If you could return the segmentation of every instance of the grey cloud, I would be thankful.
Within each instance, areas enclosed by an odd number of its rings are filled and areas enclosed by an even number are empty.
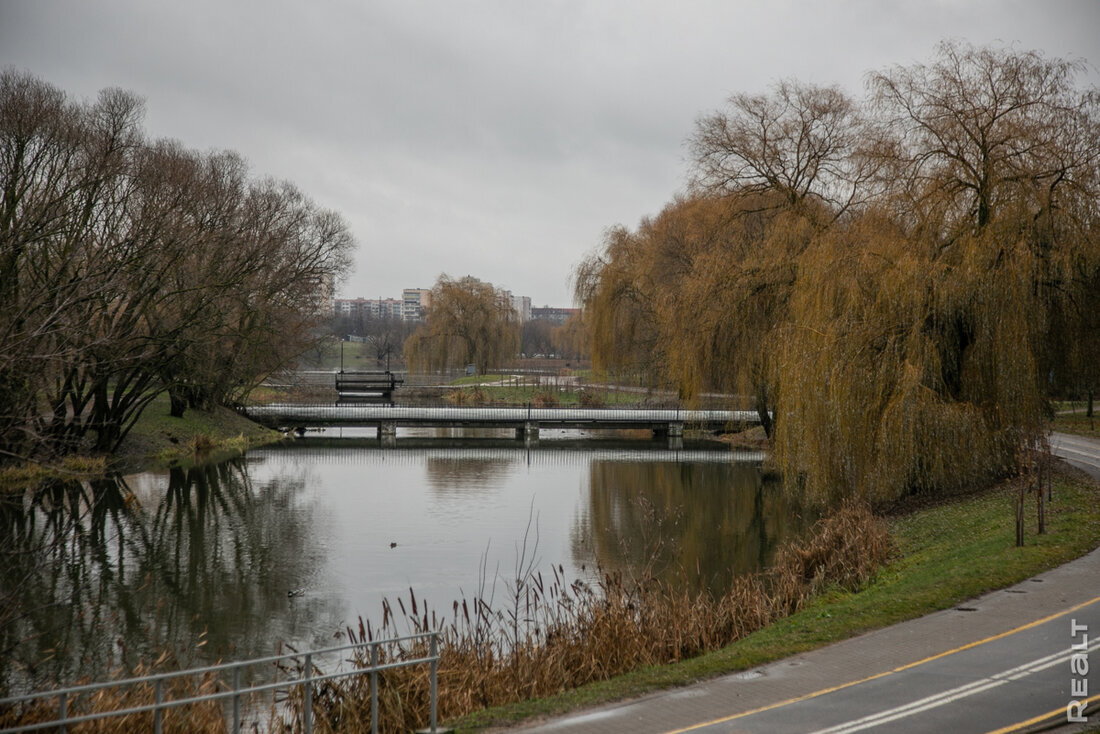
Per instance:
[[[865,71],[927,58],[936,40],[950,36],[984,43],[999,40],[1100,62],[1100,5],[1086,0],[953,2],[725,2],[717,0],[516,3],[507,0],[406,2],[353,0],[150,3],[143,0],[100,0],[92,4],[54,0],[0,0],[0,64],[23,67],[77,96],[91,96],[104,86],[120,86],[147,97],[149,135],[174,137],[191,147],[236,149],[250,161],[254,174],[288,178],[321,204],[344,213],[361,245],[360,267],[345,288],[346,295],[396,295],[402,287],[429,286],[440,272],[476,275],[545,303],[568,303],[568,274],[611,224],[633,225],[668,201],[685,181],[683,141],[697,116],[719,107],[732,91],[761,91],[780,77],[839,84],[859,95]]]

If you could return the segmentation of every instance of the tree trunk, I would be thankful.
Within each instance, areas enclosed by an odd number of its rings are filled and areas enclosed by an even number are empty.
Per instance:
[[[1021,482],[1016,504],[1016,546],[1021,548],[1024,544],[1024,485],[1022,481]]]
[[[767,438],[772,438],[774,430],[774,421],[768,405],[767,386],[762,383],[757,386],[756,405],[756,411]]]
[[[170,416],[176,418],[182,418],[188,406],[188,402],[187,397],[178,390],[174,388],[169,388],[170,408]]]
[[[1094,415],[1094,391],[1091,389],[1087,391],[1087,404],[1086,417],[1092,418]]]

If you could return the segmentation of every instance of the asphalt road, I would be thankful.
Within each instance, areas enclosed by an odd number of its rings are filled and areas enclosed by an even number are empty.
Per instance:
[[[1100,728],[1100,549],[1084,557],[1014,586],[967,602],[962,605],[745,672],[525,726],[520,731],[616,734],[738,733],[742,732],[844,734],[862,731],[917,732],[1007,732],[1040,730],[1081,731]],[[1056,433],[1052,438],[1053,452],[1100,478],[1100,441]],[[1075,716],[1085,717],[1085,722],[1069,721]]]
[[[1052,433],[1050,440],[1052,452],[1069,463],[1087,472],[1095,478],[1100,479],[1100,441],[1094,439],[1062,433]]]
[[[876,729],[894,732],[970,732],[1013,731],[1046,721],[1068,721],[1067,709],[1074,677],[1087,681],[1087,676],[1074,676],[1071,666],[1074,654],[1090,661],[1100,659],[1100,636],[1088,637],[1088,631],[1100,629],[1100,597],[1064,613],[1044,618],[1042,622],[997,635],[845,685],[757,711],[729,716],[679,729],[700,732],[814,732],[818,734],[845,734]]]

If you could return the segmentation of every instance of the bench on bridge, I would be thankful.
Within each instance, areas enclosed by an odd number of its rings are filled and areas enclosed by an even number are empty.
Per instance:
[[[342,371],[335,374],[335,387],[338,393],[337,404],[393,404],[393,393],[403,381],[388,370],[383,372],[355,371]]]

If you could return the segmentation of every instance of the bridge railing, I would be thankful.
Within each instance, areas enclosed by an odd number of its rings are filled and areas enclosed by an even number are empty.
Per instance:
[[[302,704],[301,731],[310,734],[313,724],[312,707],[314,686],[327,681],[355,675],[370,675],[371,734],[378,734],[378,675],[385,670],[421,664],[430,665],[429,731],[437,732],[439,633],[421,634],[296,653],[292,653],[178,671],[82,685],[0,699],[0,711],[10,712],[42,700],[55,699],[57,703],[57,718],[1,729],[0,734],[11,734],[49,729],[64,732],[67,726],[100,720],[153,713],[153,733],[161,734],[165,712],[171,709],[215,701],[229,703],[228,722],[232,734],[241,732],[242,706],[258,694],[302,688]],[[109,710],[81,713],[79,703],[97,692],[107,690],[133,690],[143,686],[154,688],[154,703]],[[175,699],[165,699],[165,691],[173,681],[228,674],[232,680],[227,690]],[[314,658],[340,655],[349,651],[366,649],[370,662],[368,666],[326,674],[315,675]],[[248,669],[258,666],[280,666],[290,661],[301,664],[302,677],[258,684],[245,684],[241,681]],[[380,663],[380,652],[388,646],[420,640],[428,640],[428,655]]]
[[[304,418],[340,418],[347,417],[371,420],[516,421],[544,421],[548,423],[570,421],[656,423],[673,421],[691,424],[741,423],[758,422],[758,415],[753,411],[669,409],[663,408],[593,408],[565,407],[543,408],[531,406],[516,407],[480,406],[419,406],[337,405],[333,403],[271,403],[273,404],[247,406],[242,409],[245,414],[253,417],[276,416],[292,416]]]

